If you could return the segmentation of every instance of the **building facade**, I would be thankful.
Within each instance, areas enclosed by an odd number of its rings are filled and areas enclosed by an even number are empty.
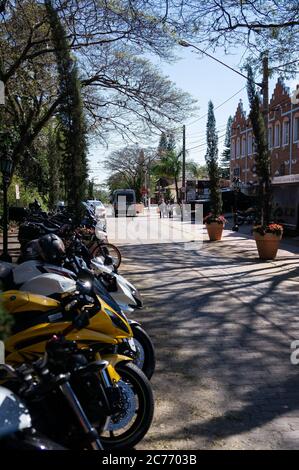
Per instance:
[[[274,200],[274,205],[280,215],[282,221],[298,228],[299,224],[299,98],[299,84],[293,93],[286,87],[282,79],[278,79],[269,104],[269,116],[268,137],[269,149],[271,157],[271,172]],[[232,125],[231,145],[230,178],[231,182],[235,176],[241,180],[241,187],[243,192],[249,192],[258,182],[255,161],[255,146],[251,123],[244,110],[241,100],[237,108]]]
[[[290,91],[284,84],[283,80],[279,79],[276,85],[269,103],[269,118],[268,139],[271,156],[271,173],[272,177],[280,177],[290,175],[299,175],[299,104],[292,104]],[[237,108],[232,125],[230,174],[231,180],[236,176],[240,178],[244,186],[251,185],[257,182],[257,176],[255,172],[255,152],[254,137],[251,124],[249,119],[244,111],[242,102],[240,101]],[[299,95],[299,85],[297,85],[297,90]]]

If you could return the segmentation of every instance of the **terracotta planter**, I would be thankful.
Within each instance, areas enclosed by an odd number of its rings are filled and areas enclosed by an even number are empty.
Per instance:
[[[224,225],[216,222],[213,222],[209,224],[206,224],[206,229],[207,229],[210,240],[211,241],[217,241],[221,240],[223,231]]]
[[[270,233],[266,233],[264,236],[254,231],[254,236],[256,243],[260,259],[267,260],[271,260],[275,259],[279,246],[280,241],[282,237],[282,234],[278,235]]]

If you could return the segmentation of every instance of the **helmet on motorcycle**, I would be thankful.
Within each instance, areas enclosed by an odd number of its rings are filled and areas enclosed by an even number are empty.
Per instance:
[[[48,234],[43,236],[38,239],[39,253],[42,259],[47,262],[55,264],[60,263],[65,257],[66,253],[64,244],[62,240],[55,234]]]

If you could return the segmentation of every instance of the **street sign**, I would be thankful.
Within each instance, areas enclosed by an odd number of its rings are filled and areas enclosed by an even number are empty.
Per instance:
[[[15,186],[16,196],[16,200],[20,200],[20,193],[19,186],[17,183]]]

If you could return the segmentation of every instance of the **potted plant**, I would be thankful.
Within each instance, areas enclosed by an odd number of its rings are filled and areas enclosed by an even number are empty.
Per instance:
[[[252,126],[255,139],[255,147],[256,153],[255,157],[256,167],[256,172],[259,182],[259,192],[258,196],[259,204],[260,221],[253,229],[253,233],[257,246],[259,257],[262,259],[275,259],[283,231],[283,227],[275,223],[271,220],[271,188],[270,157],[268,146],[268,138],[267,134],[268,122],[268,117],[267,113],[263,115],[259,96],[255,89],[254,77],[251,66],[248,66],[248,78],[247,89],[250,106],[250,112],[249,116]]]
[[[283,231],[283,227],[279,224],[273,223],[266,225],[255,225],[253,228],[254,237],[256,242],[259,255],[260,259],[269,260],[275,259],[279,247],[279,243],[282,237]]]
[[[209,179],[210,205],[211,213],[203,219],[209,235],[210,241],[221,240],[225,221],[224,217],[221,215],[222,207],[222,200],[219,182],[220,182],[220,174],[218,164],[218,137],[216,129],[216,122],[215,120],[213,103],[209,100],[208,109],[207,132],[207,151],[205,157]]]
[[[206,226],[208,233],[210,241],[217,241],[221,240],[222,236],[223,229],[225,225],[226,220],[223,215],[218,216],[216,217],[211,213],[210,212],[203,220]]]

